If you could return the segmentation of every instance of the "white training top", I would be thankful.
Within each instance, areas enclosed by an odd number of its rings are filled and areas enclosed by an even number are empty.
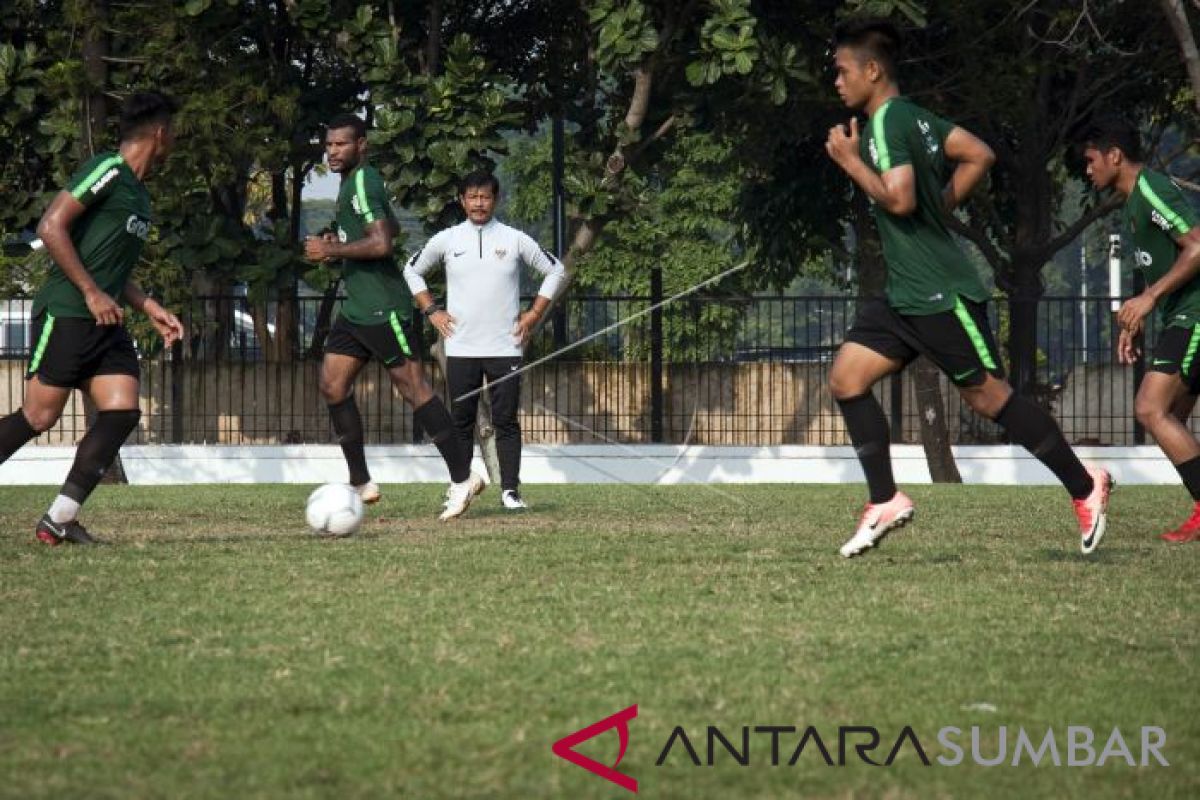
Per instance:
[[[519,312],[520,264],[531,267],[545,276],[537,294],[552,299],[562,283],[565,273],[565,266],[526,234],[493,219],[483,226],[466,221],[437,233],[405,265],[403,275],[414,296],[428,288],[422,276],[439,263],[445,266],[447,278],[447,310],[455,321],[455,332],[445,340],[447,357],[509,357],[522,355],[519,339],[512,334]]]

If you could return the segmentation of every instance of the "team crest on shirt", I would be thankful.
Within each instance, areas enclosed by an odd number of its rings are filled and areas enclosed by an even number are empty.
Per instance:
[[[494,250],[495,256],[499,259],[503,259],[507,253],[507,249],[501,248],[497,248]]]

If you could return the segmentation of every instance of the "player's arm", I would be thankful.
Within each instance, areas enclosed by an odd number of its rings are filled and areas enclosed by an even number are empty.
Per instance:
[[[879,207],[896,216],[909,216],[916,208],[915,178],[911,164],[901,164],[877,173],[860,156],[860,139],[857,118],[851,118],[848,133],[844,125],[837,125],[830,129],[826,145],[827,152],[831,158],[851,179],[858,187],[874,200]]]
[[[119,325],[123,319],[123,310],[116,301],[100,289],[84,265],[70,237],[70,228],[88,208],[68,191],[64,190],[58,193],[42,217],[37,227],[37,233],[54,262],[67,278],[82,294],[89,310],[99,325]]]
[[[546,313],[565,280],[566,272],[565,265],[557,258],[539,246],[529,235],[521,234],[518,240],[519,257],[524,264],[544,276],[537,294],[534,298],[529,309],[520,314],[513,330],[513,334],[518,337],[523,345],[527,342],[537,324]]]
[[[345,259],[354,260],[376,260],[386,258],[393,253],[393,242],[398,233],[398,227],[390,218],[382,217],[367,224],[364,228],[364,236],[352,242],[341,243],[329,236],[311,237],[305,240],[305,254],[307,258],[317,261]]]
[[[447,234],[443,232],[434,236],[416,253],[406,262],[403,271],[403,276],[421,313],[428,318],[437,331],[445,338],[453,335],[456,320],[437,303],[424,278],[427,273],[435,267],[444,263],[445,245]]]
[[[991,148],[980,139],[957,125],[948,134],[943,144],[945,156],[956,164],[953,174],[943,191],[943,200],[946,211],[953,211],[975,190],[995,161],[995,155]]]
[[[1159,300],[1184,287],[1200,274],[1200,225],[1193,225],[1187,232],[1173,237],[1180,249],[1172,266],[1161,278],[1150,285],[1139,295],[1123,303],[1118,314],[1118,323],[1124,328],[1136,333],[1140,332],[1144,318],[1151,313]]]
[[[163,338],[165,346],[169,347],[176,341],[181,340],[184,336],[184,327],[177,317],[148,295],[136,284],[131,280],[126,283],[124,294],[124,298],[133,308],[142,312],[147,316],[156,330]]]

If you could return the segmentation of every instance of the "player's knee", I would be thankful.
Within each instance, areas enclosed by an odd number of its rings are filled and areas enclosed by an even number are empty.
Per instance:
[[[319,392],[327,404],[334,404],[344,401],[349,395],[349,387],[344,382],[335,380],[326,375],[322,374],[319,379]]]
[[[61,414],[61,410],[56,408],[35,408],[23,407],[22,412],[27,422],[32,429],[40,434],[51,428],[58,420]]]
[[[433,396],[432,388],[421,373],[413,374],[411,370],[397,370],[392,373],[392,381],[393,385],[404,400],[414,407],[418,407],[429,401]]]
[[[1135,402],[1135,416],[1137,420],[1143,427],[1153,430],[1165,420],[1168,413],[1168,409],[1153,401],[1139,397]]]
[[[836,400],[845,400],[860,396],[866,392],[866,387],[862,387],[862,382],[844,371],[832,370],[828,376],[827,381],[830,392]]]

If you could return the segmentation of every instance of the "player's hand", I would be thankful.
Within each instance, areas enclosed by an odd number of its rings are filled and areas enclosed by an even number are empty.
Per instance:
[[[1117,321],[1122,328],[1137,332],[1140,328],[1144,320],[1154,308],[1156,303],[1156,298],[1148,292],[1143,293],[1123,303],[1118,313]]]
[[[1122,328],[1119,333],[1118,346],[1118,357],[1119,363],[1131,365],[1136,362],[1141,353],[1138,343],[1138,334],[1127,329]]]
[[[456,320],[446,310],[440,310],[433,313],[429,318],[431,323],[443,338],[450,338],[455,333]]]
[[[153,300],[148,300],[143,307],[144,312],[150,320],[153,326],[163,339],[165,347],[170,348],[176,341],[180,341],[184,338],[185,332],[184,327],[178,318],[172,313]]]
[[[840,124],[830,128],[826,144],[826,151],[834,162],[843,167],[854,159],[859,157],[860,137],[857,118],[852,116],[849,123],[849,128]]]
[[[542,315],[532,310],[527,310],[520,315],[512,330],[512,334],[522,348],[527,345],[537,324]]]
[[[123,321],[123,309],[106,293],[97,288],[85,293],[85,301],[89,311],[93,316],[97,325],[120,325]]]
[[[331,234],[327,234],[321,237],[310,236],[305,239],[305,257],[312,261],[326,261],[332,259],[331,246],[336,242],[336,238]]]

